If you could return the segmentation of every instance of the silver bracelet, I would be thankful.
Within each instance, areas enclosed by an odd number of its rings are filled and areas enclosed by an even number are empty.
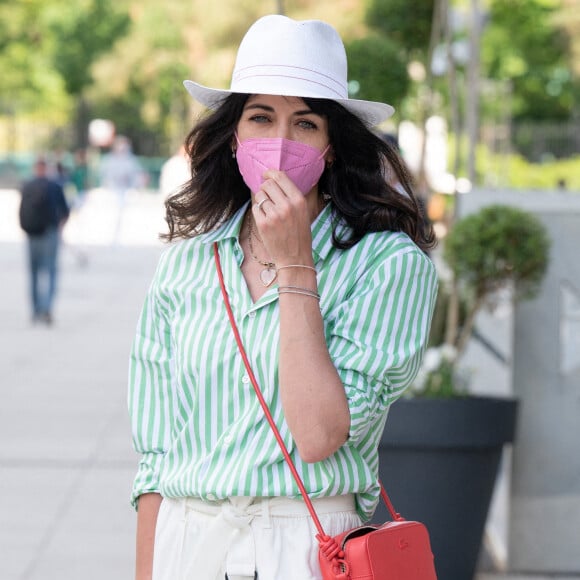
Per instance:
[[[275,269],[278,271],[285,269],[294,268],[301,268],[310,270],[316,273],[317,273],[317,271],[314,267],[306,265],[298,264],[291,264],[289,265],[281,266]]]
[[[293,286],[280,286],[278,289],[278,293],[281,294],[289,293],[290,294],[296,294],[308,296],[316,299],[320,302],[320,295],[316,292],[305,288]]]

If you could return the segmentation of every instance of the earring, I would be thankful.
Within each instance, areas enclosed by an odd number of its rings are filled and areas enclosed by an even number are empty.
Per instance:
[[[235,159],[236,157],[236,152],[233,148],[232,150],[232,159]]]

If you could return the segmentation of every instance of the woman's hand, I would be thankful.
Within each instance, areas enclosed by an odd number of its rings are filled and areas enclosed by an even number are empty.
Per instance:
[[[260,237],[271,259],[278,267],[291,264],[313,265],[312,250],[311,224],[320,210],[316,187],[306,196],[297,188],[283,171],[270,170],[263,174],[266,178],[259,191],[255,193],[252,208],[255,223]]]

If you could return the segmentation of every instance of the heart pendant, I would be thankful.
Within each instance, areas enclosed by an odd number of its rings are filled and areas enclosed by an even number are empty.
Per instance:
[[[262,283],[265,287],[269,287],[273,283],[277,276],[277,271],[273,268],[264,268],[260,273],[260,279]]]

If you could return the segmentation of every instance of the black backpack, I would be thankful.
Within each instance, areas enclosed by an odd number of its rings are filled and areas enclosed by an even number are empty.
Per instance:
[[[43,234],[53,221],[54,218],[49,189],[50,185],[47,179],[34,179],[24,185],[21,191],[21,202],[19,214],[20,224],[21,228],[28,234],[33,235],[38,235]]]

